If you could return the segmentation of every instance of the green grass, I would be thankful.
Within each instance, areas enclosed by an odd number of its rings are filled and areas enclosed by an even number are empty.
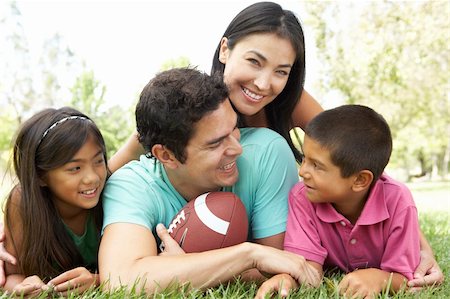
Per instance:
[[[438,287],[430,287],[423,290],[417,294],[411,294],[407,292],[400,292],[394,295],[381,294],[377,298],[450,298],[450,280],[449,276],[450,270],[450,201],[447,199],[450,188],[450,182],[446,182],[434,183],[433,182],[408,184],[413,194],[420,213],[419,216],[422,230],[433,249],[440,266],[444,273],[445,279],[444,283]],[[195,290],[190,290],[186,287],[172,287],[159,294],[149,297],[158,299],[175,298],[233,298],[237,299],[244,298],[253,298],[257,291],[257,285],[253,283],[238,282],[223,285],[203,291]],[[343,298],[338,295],[336,288],[342,276],[338,275],[325,278],[320,288],[315,289],[301,288],[290,295],[288,298]],[[81,296],[72,295],[68,298],[148,298],[148,297],[135,291],[129,293],[124,290],[119,290],[113,293],[102,292],[98,288],[87,292]],[[37,298],[62,298],[57,295],[50,295],[45,293]],[[0,292],[0,299],[5,298],[16,298]]]
[[[421,228],[434,250],[437,259],[443,271],[446,278],[443,284],[438,287],[429,287],[416,294],[411,294],[403,290],[395,295],[381,294],[377,298],[450,298],[450,282],[448,276],[450,272],[450,252],[449,248],[450,242],[449,230],[450,224],[449,214],[446,212],[431,212],[422,215],[420,218]],[[174,298],[209,298],[213,299],[220,298],[233,298],[237,299],[244,298],[253,298],[257,291],[257,285],[253,283],[238,282],[221,285],[204,291],[194,290],[190,290],[186,287],[173,287],[169,288],[163,292],[150,297],[159,299]],[[342,276],[337,274],[325,278],[321,286],[316,289],[311,289],[302,287],[291,294],[287,298],[342,298],[337,292],[337,286]],[[119,290],[113,293],[101,292],[98,288],[87,292],[81,296],[72,295],[68,298],[148,298],[148,297],[136,291],[130,293],[123,290]],[[39,298],[61,298],[57,295],[42,294]],[[14,298],[3,293],[0,298]]]

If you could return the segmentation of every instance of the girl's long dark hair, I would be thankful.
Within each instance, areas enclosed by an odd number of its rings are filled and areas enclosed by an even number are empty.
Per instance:
[[[85,119],[72,119],[59,124],[49,131],[45,138],[41,138],[45,131],[58,120],[75,115],[89,118],[73,108],[65,107],[60,109],[46,109],[34,115],[22,125],[16,137],[13,152],[13,167],[20,183],[12,189],[6,204],[5,217],[8,227],[12,227],[10,214],[12,194],[18,191],[20,195],[20,205],[17,210],[21,219],[23,232],[21,246],[18,252],[13,238],[12,243],[16,249],[20,269],[23,275],[37,275],[44,279],[53,277],[64,271],[83,265],[82,258],[75,245],[66,230],[52,198],[50,190],[41,184],[43,176],[49,171],[65,164],[72,158],[83,145],[89,136],[92,136],[102,149],[106,163],[106,150],[103,138],[99,130],[93,122]],[[100,233],[103,218],[101,201],[91,210],[99,233]]]
[[[302,156],[298,149],[294,146],[289,132],[293,128],[292,113],[299,100],[303,90],[305,75],[305,56],[304,35],[299,21],[295,15],[290,10],[283,10],[281,6],[272,2],[260,2],[249,6],[240,12],[231,22],[223,35],[228,39],[228,48],[232,50],[235,45],[243,38],[249,35],[259,33],[274,33],[281,37],[290,40],[296,52],[296,59],[291,70],[287,83],[283,91],[270,103],[264,107],[269,127],[283,136],[287,141],[295,156],[297,161],[301,162]],[[219,61],[220,45],[220,41],[213,58],[211,74],[218,72],[223,74],[225,65]],[[240,111],[235,111],[241,116]],[[243,121],[243,116],[239,118]]]

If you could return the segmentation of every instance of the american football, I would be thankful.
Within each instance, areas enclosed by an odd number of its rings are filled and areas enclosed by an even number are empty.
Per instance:
[[[169,225],[168,230],[170,234],[186,253],[199,252],[226,247],[238,244],[246,241],[248,232],[248,220],[245,207],[239,198],[234,194],[230,192],[210,192],[201,195],[190,201],[178,212]]]

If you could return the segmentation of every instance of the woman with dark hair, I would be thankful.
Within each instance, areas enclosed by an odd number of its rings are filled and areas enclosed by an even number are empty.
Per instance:
[[[298,162],[301,162],[301,154],[292,141],[289,133],[292,128],[299,127],[303,129],[312,118],[323,110],[319,104],[303,89],[305,77],[305,50],[303,30],[299,21],[292,11],[283,9],[280,5],[272,2],[258,2],[242,10],[231,22],[222,37],[214,54],[211,73],[221,73],[230,91],[230,101],[240,118],[239,127],[268,127],[279,133],[286,139]],[[112,171],[116,170],[129,161],[137,158],[145,152],[137,140],[135,132],[127,142],[109,161],[109,166]]]
[[[7,200],[4,220],[6,237],[5,244],[7,251],[17,257],[17,265],[6,263],[6,277],[5,290],[26,296],[33,296],[50,288],[64,295],[71,289],[80,293],[93,286],[98,286],[97,257],[103,214],[100,198],[107,178],[106,151],[104,140],[99,130],[92,120],[77,110],[69,108],[46,109],[34,115],[22,125],[15,140],[13,155],[13,165],[18,181],[11,191]]]

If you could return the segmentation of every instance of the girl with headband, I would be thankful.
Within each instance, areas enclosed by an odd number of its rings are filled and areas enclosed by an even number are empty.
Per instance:
[[[85,115],[74,109],[65,107],[60,109],[46,109],[34,115],[22,125],[15,140],[13,155],[13,165],[18,181],[7,197],[4,223],[6,236],[5,243],[6,250],[17,257],[17,265],[6,263],[6,281],[4,289],[19,295],[33,296],[43,291],[52,290],[64,296],[70,289],[81,293],[92,286],[98,285],[97,262],[97,255],[103,215],[100,198],[108,173],[106,162],[106,150],[104,140],[97,126]]]

